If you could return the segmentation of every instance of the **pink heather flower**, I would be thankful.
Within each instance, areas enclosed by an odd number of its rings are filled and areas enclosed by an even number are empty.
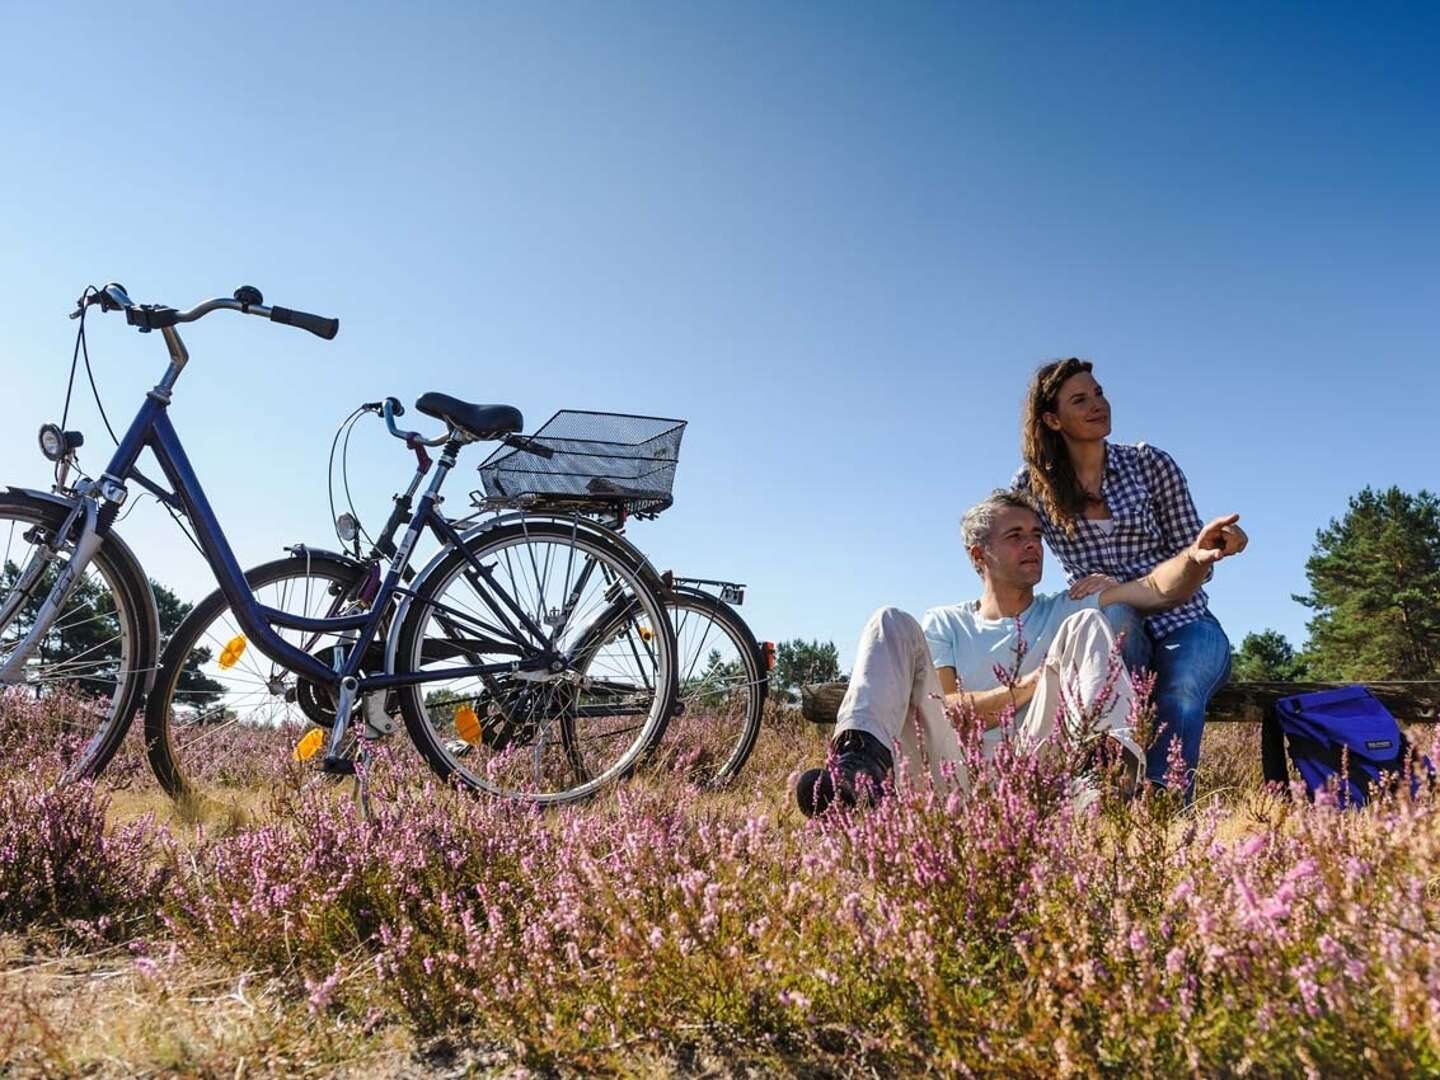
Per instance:
[[[1237,851],[1237,856],[1242,859],[1250,859],[1261,852],[1267,844],[1267,837],[1262,834],[1251,838],[1242,845]]]
[[[1282,899],[1278,893],[1276,896],[1265,900],[1260,907],[1260,912],[1264,917],[1274,920],[1282,920],[1288,918],[1290,914],[1290,907],[1287,899]]]
[[[309,993],[308,1002],[309,1009],[312,1014],[321,1012],[330,1002],[342,975],[338,962],[330,975],[322,981],[316,982],[307,977],[304,982]]]
[[[1172,976],[1177,976],[1184,969],[1186,957],[1185,950],[1179,946],[1172,948],[1165,956],[1165,968],[1167,973]]]
[[[1314,875],[1318,869],[1314,859],[1306,858],[1294,866],[1284,875],[1284,879],[1287,883],[1292,882]]]

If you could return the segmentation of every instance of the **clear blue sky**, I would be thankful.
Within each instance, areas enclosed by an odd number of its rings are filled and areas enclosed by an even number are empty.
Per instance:
[[[745,613],[762,637],[833,637],[848,664],[861,621],[883,602],[918,610],[976,593],[955,528],[962,509],[1014,471],[1022,384],[1037,362],[1067,353],[1091,357],[1114,402],[1115,438],[1162,445],[1185,467],[1203,515],[1240,511],[1253,547],[1217,572],[1212,605],[1235,639],[1269,625],[1304,640],[1303,565],[1315,532],[1364,484],[1436,487],[1440,337],[1440,19],[1429,5],[636,4],[128,4],[0,3],[0,344],[8,422],[0,436],[4,480],[43,484],[35,427],[58,417],[74,325],[63,317],[85,283],[121,279],[137,299],[182,305],[253,282],[274,302],[341,316],[336,342],[222,315],[189,332],[192,357],[171,414],[244,563],[272,557],[284,543],[328,538],[324,462],[334,425],[360,400],[434,390],[521,406],[532,426],[563,406],[688,418],[674,510],[631,533],[662,567],[749,582]],[[160,345],[109,320],[94,323],[91,352],[112,418],[126,419],[163,366]],[[154,575],[195,599],[209,588],[203,565],[154,505],[142,504],[122,527]],[[398,444],[362,428],[354,460],[363,516],[375,520],[408,470]],[[81,397],[88,463],[98,471],[105,434]]]

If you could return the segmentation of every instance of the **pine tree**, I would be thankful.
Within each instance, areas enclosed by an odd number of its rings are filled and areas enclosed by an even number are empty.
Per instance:
[[[775,669],[771,681],[772,686],[785,691],[807,684],[828,682],[840,678],[838,650],[833,642],[794,640],[777,644]]]
[[[1306,656],[1311,677],[1324,680],[1428,679],[1440,675],[1440,500],[1424,489],[1414,496],[1393,487],[1379,493],[1368,487],[1351,499],[1345,516],[1317,532],[1315,549],[1306,566],[1310,594],[1294,598],[1317,613],[1309,623],[1310,641]]]
[[[1270,628],[1262,632],[1247,634],[1233,658],[1232,679],[1236,681],[1291,681],[1306,677],[1305,665],[1284,635]]]

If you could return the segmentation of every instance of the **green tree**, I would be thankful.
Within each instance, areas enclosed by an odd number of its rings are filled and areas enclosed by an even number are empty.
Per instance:
[[[680,700],[711,708],[723,705],[733,697],[737,689],[746,686],[746,674],[741,660],[737,658],[727,662],[718,648],[711,648],[707,655],[704,668],[699,673],[680,680]]]
[[[69,679],[77,690],[109,692],[120,661],[120,621],[109,588],[93,571],[80,578],[63,612],[39,644],[39,662],[60,677]],[[188,691],[187,704],[204,705],[218,698],[222,685],[200,673],[199,666],[211,657],[208,649],[193,650],[181,674],[180,687]],[[163,645],[192,607],[165,586],[151,580],[156,599]],[[58,569],[52,565],[41,577],[30,601],[17,613],[11,632],[17,639],[27,634],[57,575]],[[6,563],[0,575],[0,596],[7,592],[19,575],[19,567],[12,561]]]
[[[778,643],[776,649],[776,663],[771,682],[774,687],[789,691],[805,684],[829,682],[840,678],[838,651],[833,642],[795,640]]]
[[[1233,658],[1232,679],[1236,681],[1292,681],[1305,678],[1305,663],[1282,633],[1269,629],[1259,633],[1248,633]]]
[[[1395,487],[1380,492],[1367,487],[1351,499],[1344,517],[1317,532],[1314,551],[1305,566],[1311,592],[1294,598],[1316,612],[1309,624],[1310,640],[1306,655],[1311,677],[1324,680],[1423,679],[1440,675],[1440,500],[1424,489],[1414,496]]]
[[[182,669],[177,687],[186,706],[201,710],[217,700],[224,689],[223,684],[202,674],[201,665],[212,659],[213,651],[208,647],[198,647],[191,650]],[[149,579],[157,606],[163,647],[192,609],[192,605],[180,599],[173,591],[154,580]]]

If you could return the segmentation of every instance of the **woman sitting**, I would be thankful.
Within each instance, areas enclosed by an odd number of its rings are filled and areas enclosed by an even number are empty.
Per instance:
[[[1142,442],[1133,445],[1110,443],[1111,408],[1089,362],[1071,358],[1043,365],[1031,380],[1022,419],[1022,465],[1013,486],[1030,494],[1039,509],[1047,543],[1067,571],[1074,598],[1147,575],[1160,563],[1186,549],[1203,529],[1184,474],[1168,453]],[[1114,630],[1124,633],[1123,655],[1130,672],[1151,668],[1155,674],[1156,737],[1147,753],[1146,777],[1158,784],[1165,783],[1170,745],[1178,738],[1187,771],[1187,798],[1192,793],[1207,705],[1213,693],[1229,679],[1231,646],[1202,589],[1177,608],[1143,618],[1131,609],[1106,609]],[[1249,541],[1237,524],[1224,529],[1224,554],[1238,554]]]

